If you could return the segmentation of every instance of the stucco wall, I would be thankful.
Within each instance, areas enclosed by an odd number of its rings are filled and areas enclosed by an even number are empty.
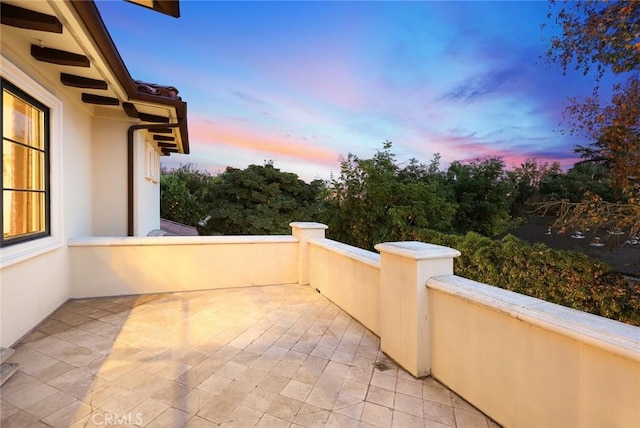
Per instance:
[[[11,81],[28,92],[25,82],[31,81],[58,100],[60,106],[57,113],[61,112],[61,122],[51,124],[52,130],[60,138],[53,139],[51,152],[52,160],[52,221],[55,240],[61,243],[37,254],[28,252],[17,262],[5,265],[0,270],[0,345],[8,348],[63,303],[69,297],[69,260],[67,248],[63,245],[69,237],[92,234],[91,179],[91,145],[86,143],[91,140],[91,118],[88,110],[80,103],[77,95],[59,83],[59,72],[51,73],[44,67],[35,69],[32,65],[32,59],[23,57],[30,49],[3,36],[2,43],[2,63],[3,75],[9,72],[10,67],[17,69],[22,76],[18,79],[12,76]],[[37,244],[44,239],[2,248],[4,254]]]
[[[454,276],[429,279],[431,327],[432,375],[505,427],[640,427],[640,329],[631,326]]]
[[[92,196],[90,200],[92,204],[94,231],[93,236],[127,236],[127,131],[132,122],[119,118],[95,117],[93,121],[92,144]]]
[[[160,229],[160,186],[159,181],[152,181],[146,177],[146,142],[142,131],[138,131],[133,135],[135,136],[134,157],[135,161],[134,174],[135,179],[134,188],[135,203],[134,204],[134,236],[146,236],[151,230]]]
[[[162,237],[109,239],[105,238],[88,238],[73,240],[69,243],[72,261],[71,270],[71,297],[75,298],[209,289],[291,283],[297,282],[297,260],[298,240],[290,236],[221,236],[217,237]]]
[[[379,254],[354,247],[324,238],[309,240],[309,268],[310,286],[317,289],[325,296],[360,322],[375,334],[380,335],[380,258]]]

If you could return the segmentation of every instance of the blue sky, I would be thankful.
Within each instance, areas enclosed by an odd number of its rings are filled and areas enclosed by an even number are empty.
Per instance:
[[[389,139],[401,162],[413,157],[427,164],[435,152],[441,153],[444,168],[452,161],[492,155],[502,156],[509,167],[532,157],[570,167],[575,160],[572,145],[583,142],[561,133],[562,109],[569,97],[590,95],[594,80],[577,72],[563,73],[540,58],[548,47],[542,37],[551,35],[551,29],[541,30],[549,10],[546,2],[302,2],[181,1],[181,19],[171,18],[123,1],[96,2],[133,79],[176,86],[188,104],[191,154],[162,158],[167,167],[189,162],[215,173],[229,166],[241,168],[271,159],[279,169],[299,174],[303,179],[328,178],[331,172],[339,173],[339,155],[351,153],[368,158]]]

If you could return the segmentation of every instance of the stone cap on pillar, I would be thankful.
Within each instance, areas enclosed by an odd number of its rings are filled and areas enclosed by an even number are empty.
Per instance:
[[[293,228],[306,229],[328,229],[328,226],[324,224],[317,222],[293,222],[288,225]]]
[[[404,241],[402,242],[392,242],[382,243],[375,245],[375,249],[382,253],[387,253],[415,260],[440,259],[453,258],[458,257],[462,254],[457,250],[448,247],[432,244],[425,243],[418,241]]]

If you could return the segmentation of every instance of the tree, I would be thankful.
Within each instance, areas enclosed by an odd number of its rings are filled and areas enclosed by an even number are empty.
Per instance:
[[[603,165],[591,163],[577,163],[565,173],[560,172],[548,174],[542,177],[539,185],[540,199],[545,202],[561,200],[565,200],[574,203],[578,203],[583,200],[585,194],[597,195],[604,200],[610,202],[614,202],[614,195],[610,183],[610,170]]]
[[[197,227],[201,235],[203,231],[203,222],[207,217],[209,206],[209,189],[215,179],[208,171],[198,169],[194,164],[186,164],[173,169],[162,168],[160,180],[160,209],[161,217],[181,223]]]
[[[322,219],[329,225],[328,233],[331,238],[364,248],[372,249],[375,244],[382,242],[400,240],[414,230],[430,228],[441,230],[449,230],[455,209],[455,205],[441,196],[431,174],[437,171],[438,155],[430,167],[420,164],[415,160],[411,160],[403,169],[397,164],[395,156],[391,151],[392,143],[387,141],[379,151],[370,159],[362,159],[350,153],[346,158],[341,158],[340,176],[330,181]]]
[[[555,177],[562,177],[562,171],[558,162],[554,162],[551,166],[546,162],[540,163],[535,159],[528,159],[523,163],[506,172],[507,179],[511,187],[511,194],[510,198],[511,202],[510,210],[512,217],[526,217],[531,208],[533,203],[539,202],[543,198],[541,190],[542,184],[550,181]]]
[[[561,34],[552,36],[547,58],[552,62],[559,63],[565,72],[570,67],[583,71],[584,75],[590,75],[595,70],[595,82],[593,96],[581,100],[573,98],[566,110],[570,132],[584,136],[591,143],[586,147],[578,147],[579,151],[609,168],[617,200],[611,203],[596,195],[588,195],[579,203],[560,201],[562,215],[558,223],[564,226],[584,222],[584,214],[589,212],[590,229],[612,227],[616,229],[625,229],[632,235],[640,233],[640,76],[640,1],[621,1],[603,2],[591,1],[563,2],[556,13],[557,2],[553,1],[549,15],[561,29]],[[614,85],[612,99],[606,103],[600,100],[599,85],[606,72],[611,72],[618,80]]]
[[[453,191],[454,201],[458,206],[453,223],[454,230],[460,233],[473,231],[486,236],[492,236],[502,233],[508,229],[511,219],[509,210],[510,204],[508,196],[511,189],[504,172],[504,161],[498,157],[489,157],[484,159],[476,159],[468,163],[453,161],[447,171],[448,182]]]
[[[207,233],[245,235],[278,234],[290,234],[289,223],[293,221],[317,221],[320,214],[320,207],[323,184],[319,179],[308,184],[298,178],[297,174],[282,172],[273,166],[273,162],[268,162],[264,165],[250,165],[245,170],[229,167],[217,177],[216,184],[210,187],[210,203],[205,229]]]
[[[561,35],[552,36],[547,56],[551,60],[560,64],[565,71],[569,66],[574,66],[576,70],[582,70],[585,75],[591,72],[595,65],[597,79],[601,78],[609,69],[616,74],[637,70],[640,65],[640,4],[635,1],[617,1],[605,2],[586,0],[557,2],[553,0],[550,3],[550,11],[547,17],[561,28]],[[560,9],[556,11],[558,3],[561,3]]]
[[[614,94],[609,105],[601,106],[595,98],[587,98],[583,103],[573,102],[568,108],[568,112],[574,119],[573,128],[581,131],[594,142],[586,147],[577,146],[575,151],[580,154],[583,159],[582,163],[597,163],[610,169],[613,187],[619,192],[621,197],[634,192],[640,179],[640,82],[636,76],[630,78],[625,86],[618,84],[614,86]]]

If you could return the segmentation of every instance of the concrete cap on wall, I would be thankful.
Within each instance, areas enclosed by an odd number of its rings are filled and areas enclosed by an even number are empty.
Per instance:
[[[317,222],[293,222],[288,225],[293,228],[293,227],[301,229],[328,229],[328,226],[324,224]]]
[[[462,255],[459,251],[448,247],[437,245],[424,243],[419,241],[405,241],[401,242],[392,242],[377,244],[374,248],[381,253],[388,253],[416,260],[453,258]]]

